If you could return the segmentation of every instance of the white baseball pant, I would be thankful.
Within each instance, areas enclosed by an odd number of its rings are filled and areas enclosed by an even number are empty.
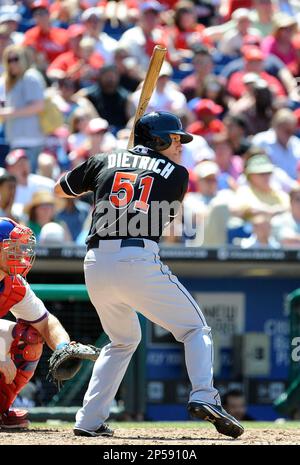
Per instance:
[[[158,246],[154,241],[144,240],[145,248],[135,247],[121,247],[121,240],[112,240],[100,241],[99,248],[88,250],[84,263],[85,279],[90,298],[97,311],[103,327],[111,342],[103,348],[99,357],[95,363],[91,379],[81,408],[76,415],[76,427],[92,431],[97,430],[108,417],[110,408],[131,358],[141,339],[141,329],[136,311],[172,333],[176,339],[184,344],[186,368],[192,387],[189,401],[203,401],[220,405],[219,393],[213,386],[213,346],[211,332],[199,307],[186,289],[160,260]]]

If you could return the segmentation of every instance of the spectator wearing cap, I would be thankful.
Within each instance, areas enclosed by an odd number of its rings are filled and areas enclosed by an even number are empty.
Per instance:
[[[39,240],[41,231],[43,227],[50,222],[59,223],[56,219],[56,204],[54,194],[44,190],[35,192],[32,197],[31,202],[25,206],[24,211],[28,217],[27,226],[29,226],[35,235],[38,242]],[[64,223],[60,225],[64,228],[65,233],[64,242],[70,240],[71,237],[67,227]]]
[[[196,116],[197,120],[189,125],[187,128],[187,131],[193,134],[199,135],[205,138],[209,144],[211,140],[213,134],[222,132],[224,129],[224,124],[218,118],[221,114],[223,112],[223,108],[219,105],[215,104],[212,100],[206,99],[202,99],[194,106],[194,112]]]
[[[22,217],[23,213],[24,205],[30,203],[33,193],[40,190],[45,190],[52,192],[55,184],[53,180],[30,172],[30,164],[27,156],[25,150],[21,149],[17,149],[10,152],[5,159],[5,165],[9,174],[15,176],[17,183],[16,192],[13,211],[15,216]]]
[[[157,45],[166,45],[166,34],[163,28],[160,24],[160,14],[164,8],[158,1],[154,0],[146,1],[140,4],[140,16],[138,25],[124,32],[120,39],[119,44],[121,46],[128,50],[132,56],[136,58],[137,62],[145,72],[149,63],[149,59],[156,44]]]
[[[32,172],[36,171],[37,157],[44,147],[45,137],[40,125],[39,113],[44,109],[44,83],[40,74],[34,69],[29,67],[26,51],[24,47],[16,45],[10,45],[5,50],[3,57],[3,63],[6,70],[0,80],[0,95],[4,95],[4,107],[0,108],[0,116],[5,122],[5,137],[11,149],[20,148],[25,149],[31,163]]]
[[[117,141],[113,134],[108,130],[108,123],[105,119],[99,118],[94,118],[87,122],[84,131],[85,138],[82,144],[79,145],[70,152],[69,157],[71,161],[73,167],[84,161],[91,156],[95,155],[102,152],[108,152],[116,149],[117,145]]]
[[[268,130],[254,136],[252,140],[253,145],[263,148],[266,152],[274,164],[287,173],[290,178],[297,179],[298,175],[297,168],[300,158],[300,147],[299,140],[295,135],[297,125],[297,121],[296,117],[290,109],[280,109],[274,114],[272,121],[272,127]]]
[[[232,206],[232,210],[239,216],[246,220],[250,220],[254,215],[261,214],[267,214],[271,216],[285,212],[289,209],[289,197],[283,190],[272,188],[271,180],[272,174],[274,170],[274,166],[269,157],[263,154],[257,154],[249,158],[245,164],[244,172],[248,183],[238,188],[236,192],[235,202]]]
[[[178,113],[178,112],[185,113],[187,112],[187,103],[184,94],[180,91],[178,87],[171,79],[173,72],[172,66],[167,62],[165,61],[162,66],[157,82],[156,86],[150,100],[147,108],[147,112],[156,111],[168,111]],[[131,95],[130,100],[132,103],[132,116],[134,115],[139,101],[141,91],[140,89]]]
[[[23,45],[32,47],[37,52],[43,55],[45,61],[49,64],[62,53],[67,50],[68,34],[65,29],[53,27],[50,20],[49,5],[48,0],[33,0],[31,7],[34,20],[35,20],[36,26],[30,29],[25,33]]]
[[[247,85],[247,79],[250,75],[250,73],[244,76],[243,80],[248,89],[248,93],[238,101],[233,103],[231,107],[231,114],[242,116],[247,125],[247,132],[250,136],[269,129],[273,115],[275,111],[276,100],[268,86],[268,83],[254,74],[254,80]]]
[[[214,76],[213,70],[214,66],[212,56],[209,50],[206,46],[201,45],[194,49],[194,54],[192,62],[194,70],[193,73],[183,79],[180,84],[180,88],[186,97],[188,102],[196,97],[200,97],[203,91],[203,84],[205,79],[210,79],[210,77]]]
[[[293,179],[281,168],[273,164],[273,169],[271,177],[271,185],[274,190],[285,191],[283,192],[289,193],[297,184],[297,180]],[[268,156],[265,150],[257,146],[251,145],[245,154],[244,161],[246,164],[248,159],[255,155],[262,155],[266,158]],[[243,173],[238,180],[239,185],[243,185],[247,183],[245,174]]]
[[[108,121],[114,132],[126,126],[129,117],[128,112],[128,100],[129,94],[119,83],[120,77],[117,69],[115,65],[104,65],[99,71],[98,79],[96,84],[80,91],[80,95],[90,101],[100,117]]]
[[[284,64],[288,65],[292,63],[296,60],[296,52],[292,40],[294,34],[297,30],[297,22],[295,18],[283,12],[279,12],[273,15],[273,29],[272,34],[264,39],[261,47],[263,52],[266,56],[269,54],[273,54],[280,58]]]
[[[230,30],[223,35],[222,39],[218,44],[218,49],[223,55],[231,57],[239,55],[241,48],[243,44],[243,38],[248,35],[260,37],[259,31],[251,27],[251,14],[250,10],[240,8],[233,12],[232,18],[235,23],[235,27]]]
[[[250,73],[256,73],[257,75],[268,83],[269,87],[275,95],[280,96],[286,96],[286,92],[283,86],[279,80],[273,76],[264,71],[263,64],[264,57],[262,52],[259,47],[251,46],[244,46],[242,51],[244,60],[244,69],[240,71],[233,73],[229,79],[227,87],[229,92],[234,98],[238,99],[242,97],[245,93],[246,89],[245,85],[243,81],[245,74]]]
[[[102,152],[109,152],[115,149],[117,145],[116,139],[110,131],[108,130],[109,126],[108,122],[104,119],[100,118],[92,118],[89,122],[86,128],[86,132],[89,138],[87,147],[88,149],[89,156],[92,156]]]
[[[281,82],[292,100],[296,99],[295,98],[295,91],[297,88],[297,82],[294,78],[290,70],[286,66],[275,54],[269,54],[264,57],[263,64],[263,70],[276,78]],[[243,57],[239,57],[231,61],[226,65],[223,68],[220,73],[222,78],[229,80],[233,73],[244,70],[245,65],[245,61]],[[260,48],[261,44],[261,39],[256,37],[250,36],[245,36],[243,41],[243,45],[242,50],[247,46],[252,46]],[[295,68],[291,68],[291,70]]]
[[[95,51],[103,58],[106,63],[112,63],[114,60],[114,52],[118,44],[116,40],[111,37],[106,33],[103,30],[105,23],[106,17],[104,8],[98,7],[92,7],[94,8],[89,8],[84,11],[81,16],[81,20],[86,30],[86,35],[93,38],[95,41]]]
[[[16,184],[17,182],[15,177],[2,168],[0,168],[0,215],[11,218],[16,218],[13,212],[13,205],[15,200],[16,188]]]
[[[90,39],[91,44],[88,43],[85,51],[84,36],[85,29],[83,25],[78,24],[74,24],[69,27],[67,31],[69,39],[69,50],[58,56],[50,65],[47,70],[47,74],[49,78],[60,78],[62,77],[73,80],[81,86],[87,80],[95,80],[98,73],[98,69],[104,64],[104,58],[95,51],[95,43],[93,39]]]
[[[272,230],[275,237],[280,243],[284,247],[295,248],[299,249],[300,243],[300,186],[298,186],[293,188],[290,192],[290,203],[291,207],[290,210],[284,213],[273,218],[271,222]]]
[[[22,44],[24,37],[24,33],[17,31],[19,25],[21,20],[21,16],[18,12],[18,7],[15,5],[5,5],[0,8],[0,25],[6,25],[9,31],[11,41],[15,44]]]

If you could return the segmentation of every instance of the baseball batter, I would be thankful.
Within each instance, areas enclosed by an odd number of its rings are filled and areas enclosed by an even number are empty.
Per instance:
[[[172,333],[176,339],[184,344],[186,365],[192,387],[188,405],[189,412],[194,417],[212,422],[220,433],[236,438],[244,432],[243,427],[221,407],[219,395],[213,384],[213,348],[211,332],[199,307],[187,290],[160,260],[158,242],[164,228],[175,217],[188,185],[188,171],[180,165],[182,145],[192,141],[192,135],[183,131],[181,121],[173,114],[161,111],[145,114],[135,125],[135,147],[131,150],[122,150],[112,153],[96,155],[61,177],[55,187],[56,194],[60,197],[76,197],[88,191],[93,191],[95,205],[91,227],[87,239],[87,252],[84,263],[85,279],[90,298],[98,313],[103,327],[111,342],[103,348],[94,368],[82,407],[77,413],[74,434],[80,436],[112,436],[113,432],[104,422],[108,418],[110,407],[125,373],[131,358],[140,341],[141,333],[137,312]]]
[[[24,278],[29,271],[33,264],[35,239],[30,228],[20,225],[8,218],[0,218],[0,318],[11,312],[17,320],[16,322],[0,319],[0,429],[28,428],[27,411],[10,409],[17,395],[32,377],[42,354],[44,340],[52,350],[62,348],[70,342],[68,335],[56,317],[49,313],[42,302],[34,293]]]

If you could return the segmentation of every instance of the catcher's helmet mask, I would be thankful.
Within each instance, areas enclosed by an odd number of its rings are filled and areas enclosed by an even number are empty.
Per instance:
[[[192,135],[184,131],[180,119],[175,115],[169,112],[163,111],[159,111],[155,112],[147,113],[138,120],[135,126],[134,135],[134,145],[142,145],[159,152],[167,149],[171,145],[172,141],[170,134],[176,134],[180,135],[181,143],[184,144],[191,142],[193,138]]]
[[[19,224],[9,218],[2,218],[0,220],[0,253],[3,270],[9,275],[14,276],[19,274],[25,277],[32,267],[35,257],[35,246],[36,242],[35,237],[31,229],[25,226]]]

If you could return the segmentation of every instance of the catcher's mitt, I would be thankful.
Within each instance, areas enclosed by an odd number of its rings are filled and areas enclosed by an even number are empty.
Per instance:
[[[91,345],[85,345],[75,342],[70,342],[61,349],[55,349],[49,360],[49,369],[47,378],[52,380],[57,383],[58,389],[63,381],[73,378],[80,369],[82,365],[82,360],[88,359],[89,360],[96,361],[100,353],[101,349]]]

